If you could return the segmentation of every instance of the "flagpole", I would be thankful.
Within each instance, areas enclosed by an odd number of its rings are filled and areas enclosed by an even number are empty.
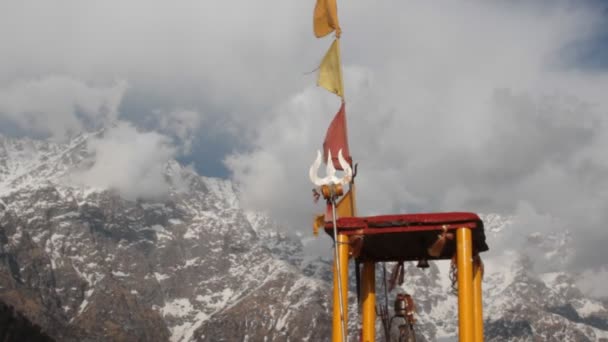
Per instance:
[[[348,259],[349,239],[346,235],[337,233],[335,197],[332,201],[332,218],[334,229],[334,239],[336,251],[336,258],[338,287],[340,311],[340,328],[343,342],[347,341],[348,333],[347,324],[348,320],[347,316],[347,311],[348,289],[343,287],[348,280]],[[340,45],[340,36],[338,32],[334,41],[335,47],[337,70],[337,78],[338,84],[335,90],[336,94],[341,97],[341,107],[345,109],[345,96],[344,91],[342,69]],[[351,193],[349,197],[350,203],[350,209],[349,216],[353,217],[356,215],[354,185],[354,178],[349,184],[349,190]],[[334,334],[334,342],[338,340]],[[346,132],[346,119],[344,122]]]
[[[337,272],[338,298],[340,319],[341,341],[346,342],[346,324],[344,302],[343,295],[342,272],[341,265],[340,244],[344,243],[341,238],[342,236],[338,234],[337,230],[336,215],[336,205],[335,198],[333,195],[331,199],[332,213],[332,218],[334,238],[335,265]],[[335,300],[334,303],[335,306]]]
[[[361,280],[362,314],[361,320],[362,324],[361,328],[362,342],[375,342],[376,303],[375,269],[375,262],[371,261],[367,261],[363,263],[363,268]],[[355,178],[353,175],[353,179],[350,184],[351,200],[351,216],[354,217],[357,215],[356,210],[356,195]]]
[[[336,203],[337,196],[332,195],[327,205],[331,205],[335,256],[334,273],[332,335],[332,342],[343,342],[347,341],[348,303],[348,285],[349,238],[344,234],[338,233],[337,222],[337,211],[343,216],[355,216],[353,192],[355,187],[350,180],[350,203],[343,202]],[[313,32],[318,39],[335,31],[335,39],[327,51],[318,69],[317,85],[339,96],[342,101],[342,110],[345,102],[340,49],[340,42],[341,30],[337,14],[337,0],[317,0],[314,10],[313,21]],[[350,204],[350,210],[339,210],[342,204]],[[329,153],[324,146],[324,153]],[[315,227],[319,226],[320,222],[316,222]],[[329,163],[333,163],[330,157]]]

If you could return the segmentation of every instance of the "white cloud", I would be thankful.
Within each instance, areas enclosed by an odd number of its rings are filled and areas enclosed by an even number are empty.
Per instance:
[[[446,2],[439,4],[422,1],[399,2],[383,1],[372,4],[342,5],[344,35],[342,46],[345,67],[346,107],[351,148],[355,162],[360,162],[358,181],[360,214],[462,210],[511,214],[518,211],[518,203],[525,202],[539,215],[552,217],[567,227],[576,227],[575,239],[600,229],[597,223],[608,219],[604,205],[608,190],[608,181],[600,176],[608,171],[604,147],[608,131],[606,117],[608,102],[601,89],[608,89],[608,72],[590,74],[568,65],[561,56],[572,53],[572,43],[589,36],[600,18],[584,7],[574,7],[561,2]],[[235,154],[227,158],[227,164],[253,205],[270,208],[275,215],[288,218],[302,229],[309,229],[312,213],[324,209],[309,202],[311,185],[306,176],[329,123],[340,104],[321,92],[308,89],[299,92],[277,105],[267,119],[255,125],[250,152]],[[516,234],[551,228],[522,225]]]
[[[18,80],[5,87],[0,87],[0,117],[16,125],[29,134],[50,136],[61,141],[70,135],[77,134],[85,128],[102,127],[116,119],[118,114],[118,107],[127,88],[127,84],[123,81],[115,82],[108,86],[92,86],[76,79],[64,76],[49,76],[41,79],[29,80]]]
[[[579,275],[577,284],[583,293],[594,296],[599,297],[608,297],[608,288],[605,286],[608,282],[608,268],[603,267],[599,268],[590,270],[586,270]]]
[[[186,0],[177,5],[168,2],[133,0],[127,2],[115,0],[85,3],[67,0],[46,4],[25,0],[4,2],[0,6],[0,21],[6,29],[0,31],[3,52],[0,56],[0,84],[16,77],[35,77],[58,72],[73,75],[86,79],[108,80],[116,75],[128,79],[133,86],[155,91],[166,97],[167,102],[177,99],[215,108],[213,115],[239,117],[238,124],[245,125],[256,121],[256,116],[244,114],[245,110],[261,116],[269,104],[305,82],[302,73],[315,67],[318,57],[316,52],[309,48],[316,44],[310,37],[311,20],[294,20],[311,11],[315,3],[274,0],[257,3],[249,1],[223,2]]]
[[[191,110],[176,109],[167,113],[160,111],[156,111],[159,120],[158,127],[160,131],[173,136],[177,139],[184,153],[187,154],[191,152],[192,144],[193,140],[203,121],[203,116],[198,112]]]
[[[325,101],[311,102],[312,97],[323,95],[315,89],[309,88],[277,109],[281,114],[270,120],[261,123],[255,128],[260,128],[251,152],[234,154],[227,157],[226,163],[233,173],[233,178],[244,187],[243,197],[244,205],[258,210],[270,210],[274,217],[287,220],[291,217],[295,208],[306,208],[311,209],[312,197],[312,185],[307,185],[308,168],[316,155],[313,148],[314,144],[322,138],[324,128],[315,125],[330,107],[340,102],[325,96]]]
[[[339,11],[343,31],[342,46],[351,150],[359,167],[359,208],[361,214],[439,210],[463,210],[511,213],[517,211],[517,203],[526,202],[537,214],[565,220],[564,224],[582,230],[591,241],[606,239],[600,224],[608,219],[608,156],[605,152],[608,136],[606,124],[608,73],[580,71],[571,63],[578,52],[577,43],[588,39],[605,19],[585,1],[412,1],[383,0],[371,2],[343,2]],[[175,137],[188,136],[199,118],[192,113],[205,113],[193,134],[206,134],[205,128],[223,130],[246,148],[226,157],[226,163],[243,189],[246,203],[292,222],[299,229],[309,229],[311,215],[322,207],[312,205],[307,170],[321,144],[327,125],[339,106],[339,100],[314,87],[315,77],[304,73],[315,68],[331,41],[312,37],[311,16],[315,1],[250,1],[216,2],[188,0],[178,2],[120,1],[87,2],[65,0],[48,4],[25,0],[0,4],[0,21],[6,29],[0,30],[0,87],[5,93],[21,80],[43,79],[52,74],[72,75],[74,80],[92,80],[107,87],[115,78],[126,79],[134,90],[129,103],[140,116],[151,115],[152,109],[161,108],[164,119],[155,128]],[[64,134],[63,126],[79,127],[69,114],[53,114],[59,121],[47,120],[54,135]],[[49,113],[70,111],[70,100]],[[127,186],[122,181],[103,182]]]
[[[88,143],[89,149],[95,156],[95,161],[92,167],[73,176],[73,181],[95,187],[115,189],[126,199],[133,200],[138,198],[153,199],[163,198],[168,192],[169,186],[164,177],[164,169],[168,161],[173,157],[175,150],[167,137],[154,132],[139,132],[131,125],[121,121],[119,124],[105,132],[103,137],[94,139]]]

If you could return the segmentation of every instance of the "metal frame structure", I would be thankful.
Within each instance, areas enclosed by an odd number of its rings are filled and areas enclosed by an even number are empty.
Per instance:
[[[327,209],[324,219],[324,230],[335,242],[334,264],[332,338],[332,342],[342,342],[347,340],[348,304],[347,291],[348,287],[349,259],[357,259],[363,266],[359,283],[361,303],[361,341],[368,342],[375,341],[376,331],[376,305],[375,266],[377,262],[396,261],[449,260],[455,257],[457,273],[459,340],[463,342],[483,342],[483,319],[482,286],[483,268],[478,254],[488,250],[483,229],[483,223],[475,213],[439,213],[359,217],[355,216],[355,192],[354,183],[351,178],[349,192],[338,201],[342,194],[341,185],[322,185],[321,189],[327,202]],[[445,241],[445,234],[453,234],[451,241]],[[443,238],[441,244],[436,243]]]

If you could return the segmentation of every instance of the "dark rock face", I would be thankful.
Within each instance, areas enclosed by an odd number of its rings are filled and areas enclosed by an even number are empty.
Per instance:
[[[302,240],[286,233],[265,215],[245,211],[239,206],[238,191],[230,182],[201,177],[171,161],[164,172],[171,192],[160,201],[127,201],[111,190],[72,186],[63,179],[72,171],[91,164],[84,137],[65,145],[56,145],[45,142],[0,140],[0,299],[58,341],[329,341],[331,334],[331,265],[328,261],[304,256]],[[534,274],[529,257],[522,256],[489,263],[484,280],[484,297],[487,341],[596,341],[608,337],[608,303],[585,297],[576,287],[573,277],[563,272]],[[422,271],[411,264],[406,265],[406,280],[400,289],[414,296],[418,312],[417,341],[431,341],[456,335],[456,297],[451,294],[447,266],[431,262],[431,268]],[[349,329],[351,340],[356,340],[359,327],[354,283],[350,279]],[[508,224],[495,217],[486,217],[489,242]],[[564,248],[557,239],[530,239],[549,252],[561,254]],[[377,291],[379,303],[383,303],[381,270],[378,266]],[[378,324],[378,341],[383,338]]]
[[[0,341],[7,342],[19,342],[23,341],[36,342],[54,342],[54,340],[43,332],[41,327],[34,324],[12,307],[0,302]]]
[[[166,341],[170,335],[160,314],[154,311],[133,294],[126,284],[115,276],[113,258],[108,252],[116,248],[114,241],[119,238],[95,231],[96,220],[89,226],[87,206],[79,207],[70,196],[62,198],[55,187],[45,187],[28,194],[19,192],[3,199],[14,205],[26,202],[30,213],[19,217],[8,210],[0,219],[0,231],[11,237],[4,250],[9,256],[15,266],[5,268],[6,275],[0,282],[3,290],[0,297],[25,313],[44,326],[48,326],[50,334],[60,340],[96,341],[106,339],[125,341]]]
[[[487,331],[491,332],[491,339],[498,341],[502,340],[506,341],[510,338],[531,339],[534,335],[531,325],[528,321],[511,321],[504,319],[500,319],[502,320],[498,320],[485,323],[484,327]]]

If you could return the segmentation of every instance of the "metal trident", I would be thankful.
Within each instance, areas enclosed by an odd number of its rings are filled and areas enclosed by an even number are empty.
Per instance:
[[[352,169],[344,158],[340,149],[338,153],[338,160],[341,167],[344,171],[343,178],[336,177],[336,170],[332,162],[331,150],[328,151],[326,171],[326,177],[320,179],[317,174],[322,159],[321,152],[317,150],[317,156],[309,170],[309,177],[312,183],[317,187],[337,185],[345,185],[351,182],[353,175]],[[334,238],[334,254],[337,272],[339,275],[337,278],[339,296],[339,303],[342,338],[343,342],[347,341],[346,332],[345,309],[342,294],[342,289],[343,285],[341,279],[340,253],[338,251],[338,236],[336,220],[336,197],[333,195],[328,198],[328,203],[331,203],[332,213],[332,218]]]
[[[344,171],[344,176],[340,178],[336,176],[336,170],[333,164],[331,150],[328,151],[326,171],[327,177],[319,178],[317,174],[321,164],[322,156],[320,151],[318,149],[316,158],[309,170],[309,177],[312,183],[319,187],[324,185],[339,184],[345,185],[351,182],[353,175],[352,169],[348,163],[344,158],[342,154],[341,148],[338,153],[338,160],[340,165]]]

